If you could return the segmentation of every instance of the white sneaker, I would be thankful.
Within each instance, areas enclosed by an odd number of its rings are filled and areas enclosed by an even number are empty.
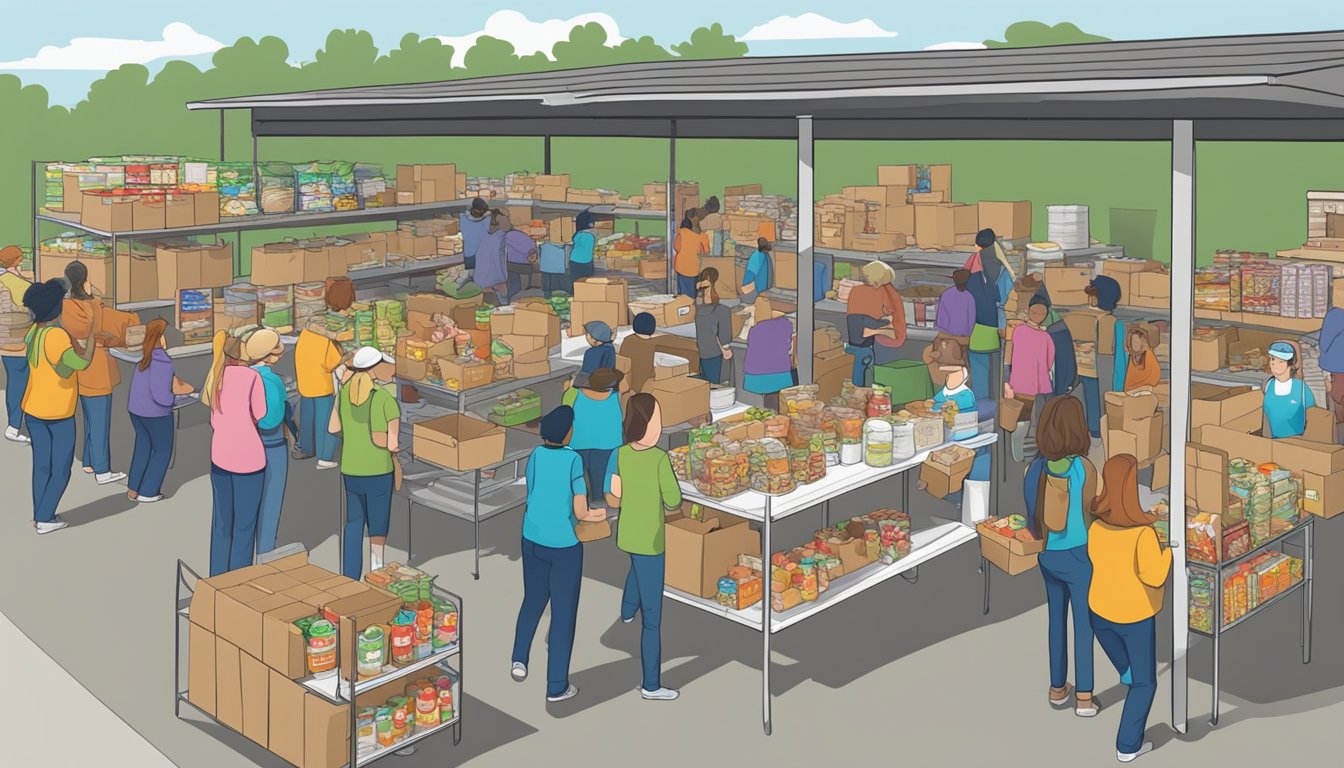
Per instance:
[[[648,691],[640,689],[641,696],[646,700],[671,701],[679,698],[679,690],[662,687],[655,691]]]
[[[634,616],[628,618],[622,617],[621,622],[625,624],[629,624],[633,622],[635,618]]]
[[[157,502],[163,499],[163,494],[152,496],[137,496],[136,501],[140,503],[152,503]]]
[[[98,485],[105,485],[127,479],[126,473],[120,472],[108,472],[95,475],[95,480]]]
[[[512,665],[510,674],[513,679],[518,682],[521,682],[525,681],[528,675],[528,671],[526,665],[515,661]]]
[[[333,461],[327,461],[319,460],[316,464],[317,469],[322,470],[326,470],[338,467],[338,463]]]
[[[59,517],[55,517],[51,522],[36,522],[35,526],[38,534],[41,535],[60,530],[67,527],[68,523]]]
[[[31,443],[31,439],[18,431],[18,429],[9,426],[5,431],[5,439],[13,442],[24,443]]]
[[[1154,747],[1153,742],[1144,742],[1137,753],[1122,753],[1117,751],[1117,760],[1122,763],[1129,763],[1146,754],[1153,751]]]
[[[556,703],[566,701],[573,698],[578,694],[578,688],[571,684],[564,693],[558,696],[547,696],[547,701],[551,703]]]

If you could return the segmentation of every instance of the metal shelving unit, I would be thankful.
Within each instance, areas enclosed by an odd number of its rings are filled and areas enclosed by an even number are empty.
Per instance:
[[[727,619],[733,623],[761,631],[763,639],[762,674],[763,729],[767,737],[772,731],[772,697],[770,685],[771,635],[819,614],[828,608],[892,578],[914,572],[916,579],[918,566],[977,538],[973,523],[964,509],[961,522],[950,521],[931,528],[912,532],[912,548],[909,555],[889,565],[868,567],[837,579],[817,601],[775,616],[771,608],[768,588],[764,589],[761,603],[742,610],[731,610],[715,602],[665,587],[664,594],[670,599]],[[901,507],[909,510],[910,480],[909,471],[918,468],[935,448],[917,453],[914,457],[880,469],[863,464],[831,467],[823,479],[777,497],[751,490],[726,498],[712,498],[699,493],[689,482],[681,482],[683,499],[738,517],[760,523],[761,551],[767,564],[772,551],[772,523],[817,506],[823,507],[823,520],[829,525],[831,501],[860,488],[898,476],[902,477]],[[998,433],[990,432],[955,444],[974,449],[991,446],[998,442]],[[991,472],[990,498],[997,493],[997,472]]]
[[[352,643],[347,653],[338,653],[336,673],[319,679],[310,675],[294,682],[331,704],[349,709],[349,761],[346,768],[364,766],[405,749],[418,741],[452,730],[454,746],[461,742],[463,716],[465,611],[462,597],[433,585],[433,593],[452,602],[458,610],[458,638],[456,643],[404,667],[385,666],[382,675],[361,680],[355,671],[357,647]],[[356,734],[359,695],[378,687],[435,668],[440,669],[456,679],[453,695],[455,717],[432,728],[416,731],[395,745],[359,755]],[[176,570],[174,616],[174,715],[181,718],[181,706],[184,702],[212,721],[232,731],[238,732],[190,703],[188,690],[182,686],[181,675],[182,647],[182,622],[189,621],[189,609],[196,585],[202,577],[179,559]],[[346,619],[351,622],[351,637],[357,637],[362,628],[356,619]],[[353,687],[346,681],[344,671],[354,680]]]
[[[1302,594],[1301,633],[1302,663],[1307,665],[1311,659],[1311,636],[1313,608],[1312,595],[1314,544],[1314,517],[1308,516],[1296,526],[1275,536],[1241,555],[1213,564],[1187,558],[1187,569],[1201,570],[1212,575],[1214,582],[1211,586],[1214,595],[1212,623],[1212,630],[1207,632],[1188,626],[1190,633],[1212,639],[1212,687],[1211,724],[1217,727],[1220,713],[1220,683],[1221,671],[1220,646],[1223,635],[1298,591]],[[1303,579],[1227,624],[1223,624],[1224,588],[1224,574],[1236,571],[1240,564],[1266,551],[1282,546],[1298,535],[1302,536],[1303,560]]]
[[[521,388],[537,386],[550,382],[570,378],[580,367],[557,356],[552,356],[550,360],[551,371],[544,375],[522,379],[510,379],[471,389],[459,391],[421,381],[396,377],[397,383],[411,386],[431,400],[440,400],[448,402],[457,413],[465,413],[468,408],[492,400]]]

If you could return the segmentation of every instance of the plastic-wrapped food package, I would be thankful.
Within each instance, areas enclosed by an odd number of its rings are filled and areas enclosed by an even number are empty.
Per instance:
[[[799,485],[805,484],[809,482],[808,476],[809,452],[807,448],[790,448],[790,465],[793,478],[795,483]]]
[[[690,482],[689,465],[689,445],[685,446],[680,446],[669,451],[669,456],[674,472],[678,480]]]
[[[809,454],[807,473],[807,483],[815,482],[825,477],[828,464],[824,441],[822,435],[816,435],[810,441],[807,449]]]
[[[213,293],[209,290],[181,290],[179,294],[179,329],[182,333],[184,345],[203,344],[210,343],[214,335],[213,320]]]
[[[911,525],[908,513],[894,510],[879,510],[868,515],[869,519],[873,520],[877,523],[879,546],[879,560],[885,564],[890,564],[908,555],[911,550]]]
[[[854,409],[866,414],[869,399],[873,391],[870,387],[856,387],[849,381],[844,381],[842,386],[840,395],[832,400],[832,406]]]
[[[258,288],[258,299],[262,309],[261,324],[267,327],[274,328],[292,327],[294,323],[293,300],[293,291],[292,286],[275,287],[267,286]]]
[[[258,164],[261,193],[261,212],[268,214],[292,213],[295,209],[296,196],[294,167],[290,163],[275,161]]]
[[[794,386],[784,389],[779,392],[781,410],[786,415],[794,417],[798,414],[824,405],[819,398],[820,387],[816,384]]]
[[[766,438],[770,438],[780,440],[787,438],[791,424],[790,420],[787,416],[781,415],[775,415],[764,420]]]
[[[892,411],[891,391],[889,387],[877,385],[872,388],[872,392],[868,399],[867,404],[866,412],[869,417],[878,417],[890,415]]]
[[[863,447],[864,461],[868,466],[877,467],[887,467],[893,464],[893,425],[883,419],[871,418],[865,422],[864,429]]]
[[[1188,616],[1190,628],[1210,634],[1213,630],[1213,616],[1214,604],[1213,581],[1210,574],[1202,569],[1187,568],[1189,583],[1189,601]]]
[[[944,425],[941,418],[917,417],[912,421],[914,434],[915,452],[921,451],[936,447],[944,442]]]
[[[830,412],[836,425],[837,433],[842,444],[860,444],[862,440],[863,424],[865,420],[865,416],[863,412],[855,409],[843,407],[831,407]]]

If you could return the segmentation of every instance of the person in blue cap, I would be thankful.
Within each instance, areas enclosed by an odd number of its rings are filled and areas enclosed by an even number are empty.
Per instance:
[[[612,343],[614,335],[610,326],[604,322],[595,320],[584,324],[585,337],[591,348],[584,352],[583,360],[580,372],[590,374],[601,368],[616,368],[616,350]]]
[[[522,529],[522,553],[524,596],[517,621],[510,674],[515,681],[522,682],[527,679],[530,651],[538,625],[548,604],[551,610],[547,666],[547,701],[555,703],[573,698],[579,691],[568,681],[583,571],[583,548],[574,531],[578,521],[598,522],[606,519],[606,509],[590,507],[582,460],[577,452],[568,446],[574,422],[574,410],[562,404],[545,415],[539,424],[543,444],[534,449],[527,462],[526,477],[527,498]]]
[[[1271,438],[1299,437],[1304,434],[1306,427],[1306,411],[1316,405],[1313,394],[1300,377],[1300,357],[1295,343],[1284,340],[1272,342],[1268,350],[1270,378],[1264,386],[1264,414]]]

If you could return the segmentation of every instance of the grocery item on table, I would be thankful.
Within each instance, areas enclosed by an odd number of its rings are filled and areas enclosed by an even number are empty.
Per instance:
[[[900,461],[912,458],[916,454],[915,428],[913,423],[906,421],[888,421],[892,424],[893,440],[893,459]]]
[[[675,476],[682,481],[690,481],[689,466],[689,457],[690,445],[676,447],[668,452]]]
[[[913,435],[915,452],[923,451],[941,445],[944,441],[944,425],[942,419],[935,416],[917,416],[911,420],[913,427]]]
[[[539,420],[542,415],[542,404],[540,394],[530,389],[524,388],[500,397],[492,408],[488,417],[491,422],[504,426],[511,427]]]
[[[307,640],[307,667],[310,674],[319,679],[329,677],[337,671],[337,633],[334,623],[325,619],[317,619],[309,624],[305,633]]]
[[[868,518],[875,521],[878,527],[879,547],[879,558],[882,563],[890,564],[908,555],[911,550],[911,526],[909,514],[905,512],[883,509],[869,514]]]
[[[357,716],[356,735],[357,756],[366,756],[378,748],[375,721],[377,709],[370,707],[361,708]]]
[[[818,599],[819,593],[815,561],[811,557],[802,559],[800,566],[801,573],[794,578],[800,578],[801,585],[799,591],[802,602],[812,602]]]
[[[439,702],[438,691],[435,687],[427,685],[420,689],[416,701],[416,728],[431,728],[441,724],[441,719],[439,708]]]
[[[864,428],[863,449],[864,463],[872,467],[887,467],[893,464],[893,429],[891,423],[879,418],[870,418],[865,423]]]
[[[459,616],[457,607],[453,602],[433,598],[434,614],[433,648],[438,649],[446,648],[456,644],[458,639],[459,623]]]
[[[375,727],[378,746],[385,748],[396,744],[396,736],[394,730],[392,707],[388,706],[378,707],[375,713]]]
[[[416,613],[402,609],[396,616],[390,626],[390,660],[392,664],[399,667],[409,665],[415,661]]]
[[[361,632],[357,642],[357,672],[360,677],[372,677],[382,674],[387,655],[387,629],[381,625],[373,625]]]
[[[868,417],[878,417],[890,415],[892,411],[891,391],[890,387],[875,384],[867,401],[866,413]]]
[[[435,682],[438,694],[438,703],[441,722],[446,722],[454,719],[453,693],[453,684],[451,679],[447,676],[439,676]]]

